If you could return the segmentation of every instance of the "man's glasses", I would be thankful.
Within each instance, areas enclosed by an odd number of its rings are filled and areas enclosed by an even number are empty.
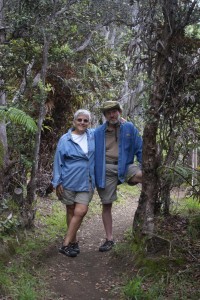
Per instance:
[[[77,122],[82,123],[80,122],[88,123],[90,121],[87,119],[83,119],[79,118],[75,120],[77,120]]]

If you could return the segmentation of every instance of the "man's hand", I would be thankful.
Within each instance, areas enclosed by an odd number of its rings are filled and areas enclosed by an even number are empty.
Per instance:
[[[63,187],[61,184],[57,186],[56,189],[56,194],[59,199],[62,198],[63,194],[63,190],[64,192]]]

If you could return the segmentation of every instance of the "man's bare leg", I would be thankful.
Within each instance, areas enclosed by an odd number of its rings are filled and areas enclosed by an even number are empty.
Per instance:
[[[102,214],[102,218],[103,222],[106,235],[107,240],[113,240],[112,225],[112,203],[110,204],[103,204]]]
[[[112,203],[110,204],[103,204],[102,217],[103,222],[105,230],[106,236],[106,241],[99,247],[99,251],[102,252],[108,251],[111,250],[114,245],[112,230]]]

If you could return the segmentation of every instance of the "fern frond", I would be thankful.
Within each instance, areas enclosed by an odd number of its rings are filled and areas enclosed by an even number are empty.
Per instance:
[[[6,110],[0,110],[0,118],[2,118],[4,117],[9,120],[13,123],[19,125],[25,126],[25,127],[28,131],[33,132],[33,133],[37,131],[37,126],[35,122],[31,117],[21,110],[18,109],[13,107],[11,107]]]

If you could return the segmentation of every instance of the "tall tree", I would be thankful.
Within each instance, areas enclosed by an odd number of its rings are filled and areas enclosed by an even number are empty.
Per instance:
[[[190,82],[195,80],[199,72],[199,59],[196,42],[191,39],[187,39],[185,33],[185,29],[188,25],[198,23],[199,5],[198,1],[176,1],[172,0],[164,1],[146,1],[142,3],[138,1],[138,20],[143,29],[143,33],[140,37],[143,50],[143,54],[146,65],[146,70],[149,70],[147,74],[150,81],[149,88],[149,96],[146,113],[146,120],[143,137],[144,138],[143,159],[143,185],[138,207],[135,216],[133,225],[134,229],[139,229],[144,233],[152,235],[154,228],[155,205],[158,200],[159,187],[158,184],[159,180],[158,169],[161,163],[161,157],[158,147],[158,132],[161,116],[165,116],[169,118],[171,114],[175,115],[185,103],[185,98],[183,92]]]

